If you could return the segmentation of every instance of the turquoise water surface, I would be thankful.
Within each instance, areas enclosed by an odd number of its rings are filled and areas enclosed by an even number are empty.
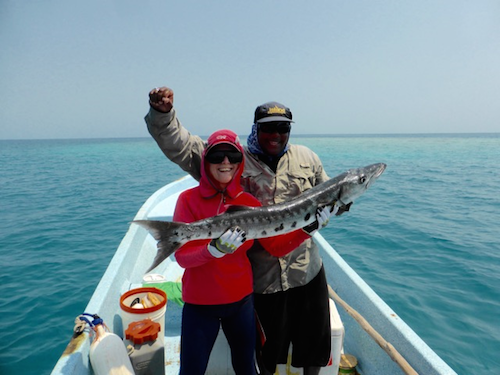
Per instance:
[[[348,169],[378,162],[388,164],[386,172],[353,206],[349,213],[334,219],[322,233],[351,266],[423,340],[459,374],[481,373],[500,374],[500,227],[498,223],[500,216],[500,134],[459,135],[335,136],[292,137],[291,142],[307,145],[321,157],[328,174],[332,177]],[[184,174],[180,169],[165,158],[152,139],[106,139],[88,140],[0,141],[0,260],[3,268],[0,277],[0,374],[49,374],[66,346],[72,332],[74,318],[82,312],[133,218],[144,201],[159,188]]]

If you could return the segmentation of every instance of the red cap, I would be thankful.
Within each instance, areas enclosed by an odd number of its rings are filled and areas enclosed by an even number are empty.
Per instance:
[[[139,321],[130,323],[128,327],[125,331],[126,339],[130,340],[135,344],[142,344],[145,342],[152,341],[156,340],[161,328],[160,324],[149,319]]]
[[[208,137],[207,142],[207,146],[205,151],[205,155],[215,146],[222,144],[228,144],[235,148],[239,151],[243,153],[243,149],[240,143],[238,135],[232,131],[227,129],[222,129],[216,131]]]

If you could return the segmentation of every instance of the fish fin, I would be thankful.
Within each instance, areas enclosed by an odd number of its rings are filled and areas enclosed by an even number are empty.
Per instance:
[[[254,207],[237,205],[228,205],[226,210],[225,213],[231,213],[236,212],[249,211],[254,209]]]
[[[338,210],[335,215],[338,216],[342,215],[344,212],[348,212],[349,211],[351,206],[353,203],[354,202],[350,202],[349,204],[343,206],[339,206]]]
[[[158,241],[157,246],[158,251],[152,264],[146,272],[150,271],[156,267],[177,250],[184,242],[179,241],[176,232],[187,224],[183,223],[148,220],[134,220],[132,223],[139,225],[148,230],[151,235]]]

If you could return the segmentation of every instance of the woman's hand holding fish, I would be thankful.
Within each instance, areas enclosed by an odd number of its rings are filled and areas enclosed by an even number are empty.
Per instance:
[[[219,258],[227,254],[234,253],[246,240],[246,233],[239,227],[236,226],[229,229],[217,239],[214,239],[209,243],[208,248],[209,251],[214,257]]]

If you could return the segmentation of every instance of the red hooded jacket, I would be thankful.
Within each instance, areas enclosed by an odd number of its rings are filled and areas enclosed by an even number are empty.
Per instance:
[[[209,253],[207,246],[211,240],[196,240],[185,244],[175,253],[176,261],[185,269],[182,288],[184,302],[203,305],[226,304],[236,302],[253,292],[253,278],[251,265],[246,253],[253,244],[254,240],[248,240],[232,254],[228,254],[220,258],[216,258]],[[209,166],[204,157],[210,149],[216,145],[225,143],[237,148],[244,154],[243,149],[236,134],[229,130],[219,130],[211,135],[208,140],[208,145],[202,156],[202,163],[201,178],[199,186],[185,191],[179,196],[173,217],[173,221],[189,223],[224,213],[229,205],[251,206],[261,206],[260,202],[254,197],[248,193],[244,192],[240,184],[240,179],[244,166],[244,159],[240,164],[232,180],[224,190],[220,191],[212,182],[207,172]],[[264,248],[274,256],[283,256],[298,247],[302,242],[311,237],[300,229],[291,233],[258,240]]]

